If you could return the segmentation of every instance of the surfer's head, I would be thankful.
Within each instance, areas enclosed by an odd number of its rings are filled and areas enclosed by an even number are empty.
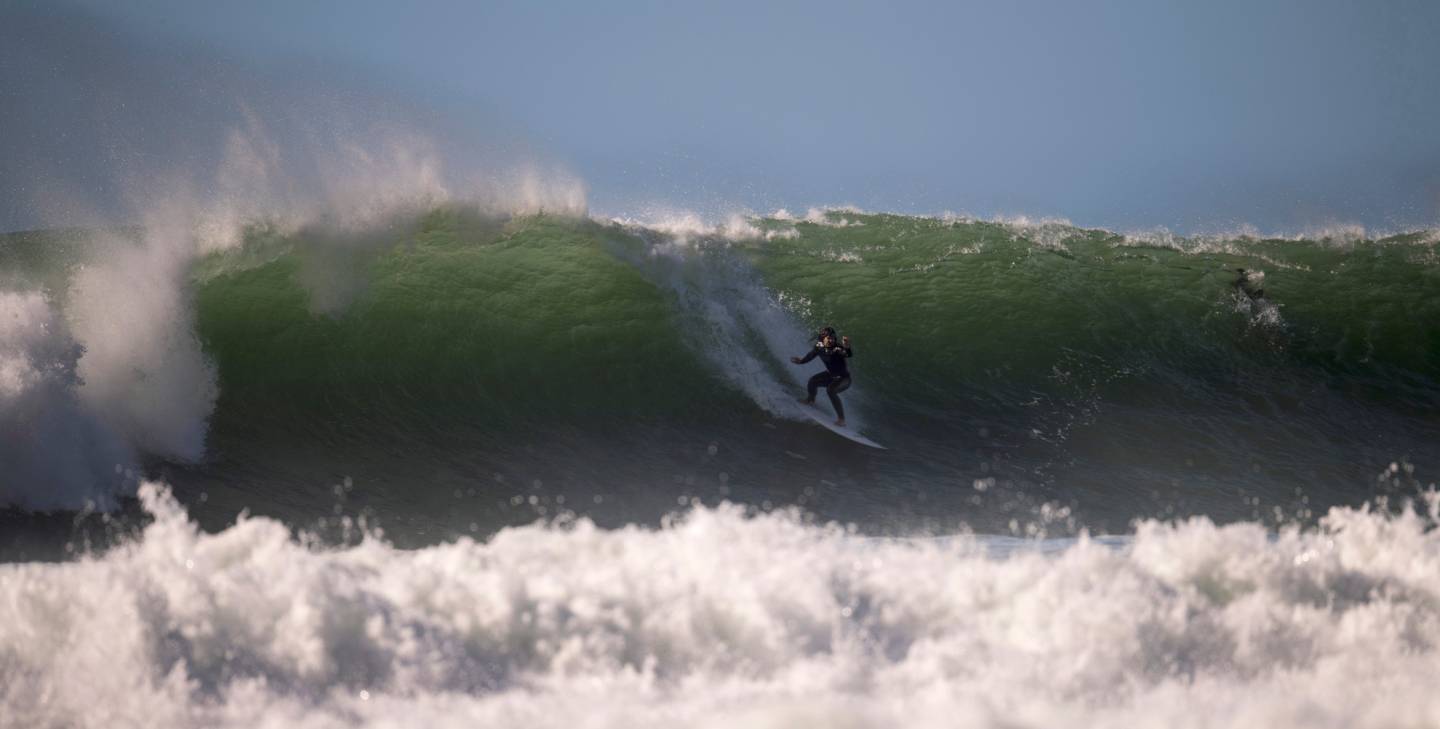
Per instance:
[[[834,328],[828,326],[820,329],[817,333],[817,337],[822,344],[832,344],[836,339],[836,332]]]

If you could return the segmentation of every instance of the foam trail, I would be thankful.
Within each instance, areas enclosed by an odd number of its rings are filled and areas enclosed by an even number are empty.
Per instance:
[[[0,715],[7,726],[675,726],[791,726],[800,721],[833,726],[1364,727],[1432,725],[1440,719],[1432,678],[1440,666],[1440,538],[1433,495],[1424,513],[1333,510],[1316,530],[1270,533],[1257,524],[1143,523],[1119,549],[1084,539],[1052,548],[991,550],[985,536],[937,540],[874,540],[781,513],[747,516],[736,507],[697,508],[657,529],[599,530],[586,521],[508,529],[484,543],[466,539],[417,551],[397,550],[372,537],[352,548],[329,551],[306,547],[276,521],[249,518],[216,535],[202,534],[160,487],[147,483],[140,494],[155,520],[137,541],[77,563],[0,565]]]

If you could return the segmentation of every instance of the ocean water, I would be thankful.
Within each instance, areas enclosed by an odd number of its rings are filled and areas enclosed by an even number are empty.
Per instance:
[[[1434,485],[1440,454],[1440,241],[1434,233],[1179,236],[1079,228],[1063,221],[898,215],[837,208],[702,220],[692,216],[610,218],[553,202],[516,211],[428,198],[351,217],[195,219],[162,215],[128,228],[46,229],[0,239],[0,726],[956,726],[1426,726],[1440,724],[1430,680],[1440,668],[1440,553]],[[788,364],[827,323],[854,340],[854,387],[844,395],[852,424],[889,450],[866,449],[807,422],[795,401],[816,365]]]
[[[200,531],[162,486],[146,483],[139,494],[153,520],[137,538],[103,554],[57,564],[0,565],[0,693],[6,726],[761,726],[1307,726],[1430,726],[1440,717],[1433,685],[1440,632],[1440,550],[1433,497],[1418,513],[1335,509],[1313,528],[1272,531],[1254,522],[1145,521],[1122,539],[1053,541],[966,536],[937,539],[870,538],[838,525],[809,523],[792,510],[756,515],[734,506],[694,507],[656,527],[600,528],[586,518],[534,524],[405,551],[372,536],[346,548],[322,548],[298,539],[278,520],[250,517],[214,535]]]

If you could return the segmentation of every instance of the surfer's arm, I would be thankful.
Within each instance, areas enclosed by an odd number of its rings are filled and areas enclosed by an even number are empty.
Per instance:
[[[807,363],[816,357],[819,351],[818,347],[812,349],[803,357],[792,357],[791,359],[794,364],[803,364]]]

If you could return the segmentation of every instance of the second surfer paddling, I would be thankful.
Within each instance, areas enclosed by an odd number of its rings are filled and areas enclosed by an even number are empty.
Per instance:
[[[808,397],[801,401],[807,404],[814,404],[818,388],[824,386],[837,416],[836,425],[845,427],[844,408],[838,394],[849,388],[851,381],[846,360],[853,355],[849,336],[841,337],[837,343],[836,333],[833,327],[825,327],[818,333],[819,337],[810,351],[803,357],[792,357],[791,361],[796,364],[804,364],[819,356],[827,369],[816,374],[809,379],[807,386]]]

